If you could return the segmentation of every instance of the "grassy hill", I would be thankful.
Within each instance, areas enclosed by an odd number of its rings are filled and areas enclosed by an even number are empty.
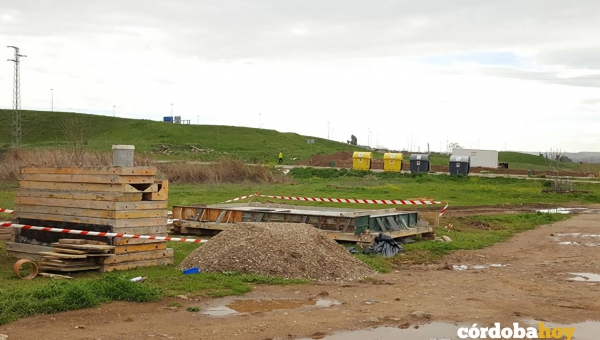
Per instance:
[[[23,145],[27,148],[55,147],[65,145],[65,139],[62,127],[63,117],[77,117],[85,120],[90,126],[90,149],[110,151],[113,144],[130,144],[135,146],[137,152],[164,150],[163,146],[171,151],[167,154],[159,153],[160,157],[208,160],[222,157],[224,153],[251,161],[275,161],[280,150],[284,152],[285,160],[292,158],[305,159],[316,153],[332,153],[357,148],[346,144],[314,137],[308,137],[293,133],[282,133],[272,130],[230,126],[188,125],[172,124],[155,121],[130,119],[74,113],[37,111],[23,111]],[[0,110],[0,146],[8,147],[11,142],[11,110]],[[202,149],[215,149],[210,153],[202,153],[190,152],[192,146]],[[310,138],[315,140],[314,145],[308,145],[306,140]]]

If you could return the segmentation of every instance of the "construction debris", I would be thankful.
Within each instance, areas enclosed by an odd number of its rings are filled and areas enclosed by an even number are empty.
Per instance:
[[[376,275],[376,272],[350,254],[345,248],[329,238],[322,232],[307,224],[295,223],[238,223],[229,227],[210,240],[210,242],[193,252],[179,265],[180,269],[199,267],[205,272],[236,272],[249,273],[293,279],[307,279],[319,281],[353,281]]]

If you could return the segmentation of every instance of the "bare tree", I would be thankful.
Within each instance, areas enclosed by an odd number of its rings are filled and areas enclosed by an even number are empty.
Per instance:
[[[575,183],[567,178],[560,176],[561,166],[568,158],[564,156],[564,152],[559,149],[555,150],[550,150],[545,153],[545,162],[550,174],[551,182],[551,189],[560,192],[575,191]]]
[[[67,114],[62,115],[60,125],[63,136],[69,149],[68,157],[70,165],[83,165],[85,155],[88,150],[89,142],[92,137],[92,123],[89,117],[83,115]]]

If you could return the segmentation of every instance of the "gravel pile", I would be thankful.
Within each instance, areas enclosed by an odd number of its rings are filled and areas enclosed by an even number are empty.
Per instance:
[[[189,255],[179,266],[180,270],[195,267],[205,272],[225,272],[232,271],[297,279],[308,279],[318,281],[355,281],[377,274],[373,270],[352,255],[343,247],[309,224],[289,223],[238,223],[226,229]]]

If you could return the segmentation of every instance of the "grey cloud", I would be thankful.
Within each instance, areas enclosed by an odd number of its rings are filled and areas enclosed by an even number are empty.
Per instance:
[[[484,68],[479,70],[482,74],[493,76],[526,80],[537,81],[545,83],[585,87],[600,87],[600,75],[587,76],[565,77],[561,76],[558,72],[547,72],[527,70],[523,69],[505,68]]]
[[[589,33],[596,30],[597,19],[600,15],[600,2],[593,0],[570,2],[559,0],[517,0],[491,1],[468,0],[454,1],[343,0],[331,1],[309,0],[286,1],[278,0],[251,1],[245,0],[177,1],[106,0],[101,2],[91,1],[38,1],[11,2],[0,5],[0,11],[13,16],[16,20],[10,23],[0,21],[0,29],[4,34],[42,36],[68,35],[84,37],[89,34],[136,33],[124,29],[131,26],[150,28],[166,33],[157,43],[176,49],[179,53],[210,59],[277,58],[329,58],[397,55],[410,56],[434,53],[492,49],[528,48],[535,47],[554,49],[575,45],[596,44],[596,37]],[[297,34],[304,29],[305,35]]]
[[[537,59],[542,63],[551,64],[555,64],[579,68],[600,69],[600,45],[596,46],[592,46],[576,48],[564,49],[545,51],[539,55]]]

